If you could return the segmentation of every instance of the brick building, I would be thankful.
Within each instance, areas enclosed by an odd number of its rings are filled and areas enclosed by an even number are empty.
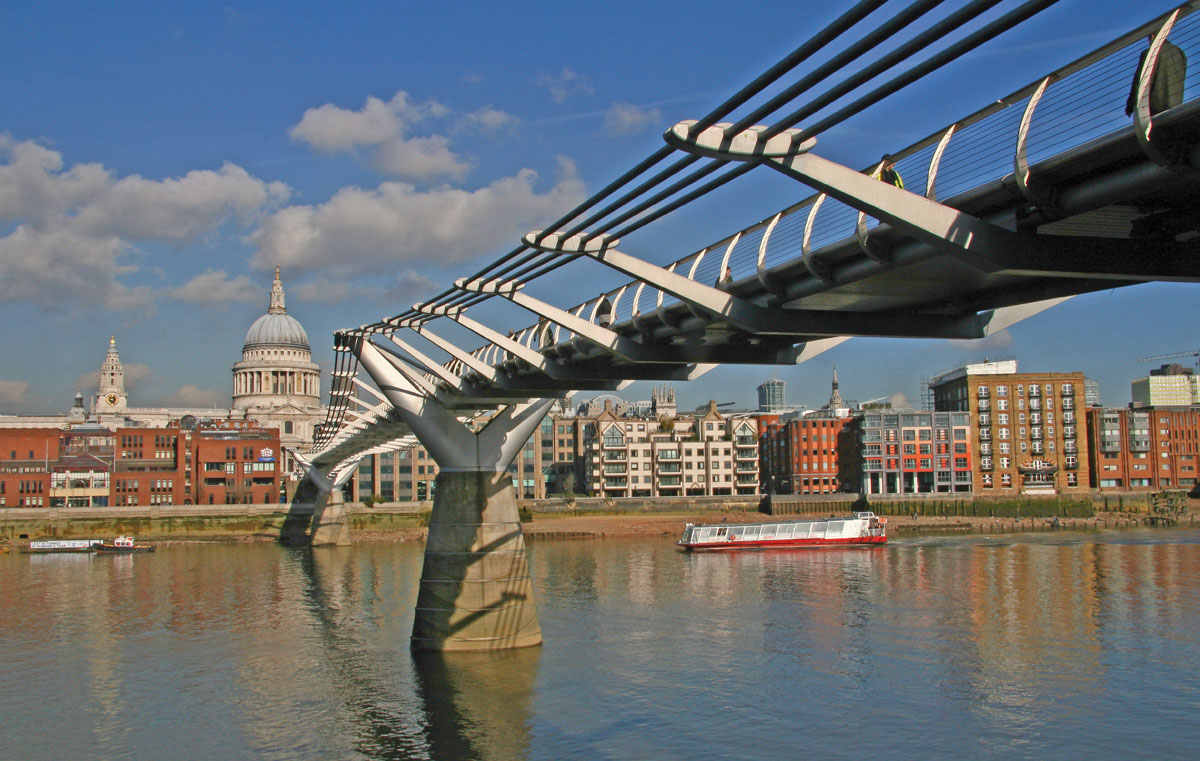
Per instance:
[[[278,430],[261,428],[251,421],[196,422],[188,420],[163,428],[118,428],[113,432],[94,425],[69,429],[0,429],[0,506],[51,507],[84,507],[116,505],[278,503],[280,491]]]
[[[1200,407],[1157,407],[1153,408],[1092,408],[1087,410],[1091,486],[1101,491],[1157,491],[1167,489],[1194,489],[1197,483],[1197,467],[1200,462]]]
[[[844,469],[846,478],[858,477],[861,483],[861,493],[870,496],[942,493],[971,493],[974,480],[970,418],[966,412],[940,412],[884,409],[866,411],[861,418],[861,474],[851,474],[849,458]]]
[[[1085,409],[1085,379],[1082,373],[1018,373],[1016,360],[966,365],[934,378],[930,385],[934,398],[935,410],[968,412],[977,437],[978,455],[974,470],[974,486],[977,494],[986,495],[1081,493],[1089,490],[1088,444],[1083,416]]]
[[[859,483],[851,474],[860,470],[853,466],[843,472],[842,464],[846,459],[857,460],[859,456],[856,445],[857,429],[855,419],[813,416],[783,421],[778,415],[759,415],[759,433],[760,472],[764,488],[775,494],[825,494],[857,490]]]
[[[0,430],[0,507],[40,507],[49,505],[51,463],[58,461],[63,431],[55,428],[14,428]]]

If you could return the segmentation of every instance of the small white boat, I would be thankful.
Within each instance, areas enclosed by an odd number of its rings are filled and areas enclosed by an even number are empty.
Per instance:
[[[686,524],[681,539],[676,543],[687,551],[808,547],[847,547],[881,545],[886,543],[886,519],[869,512],[855,512],[851,517],[814,520],[800,520],[776,523],[720,524]]]

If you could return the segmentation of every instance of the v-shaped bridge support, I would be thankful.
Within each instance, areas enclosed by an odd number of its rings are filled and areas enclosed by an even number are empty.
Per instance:
[[[362,337],[352,347],[362,367],[439,465],[411,643],[414,650],[492,650],[537,645],[542,641],[515,494],[508,469],[555,399],[533,399],[503,408],[478,431],[471,429],[416,383],[415,370]]]

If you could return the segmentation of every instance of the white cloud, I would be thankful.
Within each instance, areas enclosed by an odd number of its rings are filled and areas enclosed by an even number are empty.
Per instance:
[[[637,133],[649,127],[662,124],[662,112],[657,108],[645,108],[629,103],[619,102],[614,104],[605,112],[604,119],[605,131],[611,136],[623,136]]]
[[[232,278],[226,272],[219,270],[207,270],[193,278],[184,285],[168,290],[169,298],[187,303],[246,302],[254,302],[263,298],[263,288],[250,280],[248,276],[242,274]]]
[[[187,244],[233,220],[243,226],[253,223],[263,211],[283,204],[291,194],[287,184],[262,181],[229,162],[217,170],[194,170],[178,178],[155,180],[133,175],[118,179],[98,164],[78,164],[66,169],[61,154],[31,141],[16,141],[5,134],[0,139],[0,186],[0,228],[9,230],[0,240],[0,301],[30,302],[48,308],[97,305],[117,310],[147,305],[153,297],[149,288],[128,286],[122,279],[138,271],[134,247],[140,243]]]
[[[193,407],[224,408],[228,406],[230,399],[228,392],[201,388],[191,384],[185,384],[163,402],[168,406]]]
[[[152,376],[151,368],[147,364],[137,363],[123,363],[124,376],[124,384],[127,392],[136,388]],[[95,370],[82,374],[75,381],[75,390],[83,393],[87,396],[97,390],[99,381],[99,371]],[[97,360],[98,366],[103,359],[101,355]]]
[[[389,282],[386,278],[374,277],[366,282],[353,282],[322,277],[318,280],[312,280],[289,287],[288,293],[298,301],[321,303],[338,303],[353,299],[357,301],[371,300],[384,302],[406,308],[416,301],[431,296],[440,285],[427,277],[411,269],[403,272]]]
[[[463,179],[471,167],[449,149],[449,140],[439,134],[426,137],[391,140],[380,145],[374,154],[373,165],[380,171],[390,175],[418,180],[426,180],[445,175],[454,179]]]
[[[542,73],[537,77],[536,85],[546,88],[554,102],[561,104],[573,95],[582,94],[590,95],[594,93],[594,89],[587,79],[568,67],[564,67],[558,75]]]
[[[24,402],[29,383],[25,381],[20,381],[0,380],[0,403],[16,405]]]
[[[331,153],[352,151],[361,148],[370,149],[370,161],[377,170],[390,175],[417,180],[425,180],[441,176],[461,179],[470,168],[468,163],[450,150],[448,139],[440,135],[408,137],[409,129],[420,121],[447,116],[450,110],[434,100],[419,104],[411,102],[406,92],[398,91],[388,102],[370,95],[360,110],[351,110],[328,104],[306,110],[299,123],[288,132],[291,137],[318,150]]]
[[[487,106],[465,115],[461,121],[460,128],[470,130],[488,133],[498,132],[515,127],[521,121],[514,115],[490,106]]]
[[[559,181],[542,194],[534,188],[538,173],[527,169],[474,190],[445,187],[422,191],[406,183],[386,182],[374,189],[345,187],[323,204],[291,206],[273,213],[250,237],[258,249],[251,263],[262,270],[276,263],[290,270],[312,272],[330,269],[349,274],[392,272],[403,262],[434,262],[442,266],[479,257],[511,242],[515,244],[524,233],[582,201],[585,189],[569,159],[559,158]]]

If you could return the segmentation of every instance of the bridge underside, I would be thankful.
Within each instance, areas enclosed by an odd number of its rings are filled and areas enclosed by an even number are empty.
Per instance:
[[[671,194],[688,185],[681,181],[603,227],[586,228],[661,181],[666,171],[575,228],[566,224],[655,162],[650,160],[546,230],[527,234],[516,251],[442,294],[393,317],[335,334],[335,366],[327,422],[306,462],[314,491],[325,495],[349,479],[360,458],[416,435],[441,468],[412,644],[419,649],[488,649],[540,642],[520,527],[507,468],[552,402],[578,390],[615,391],[637,380],[689,381],[722,364],[796,365],[855,336],[982,339],[1075,295],[1148,281],[1199,281],[1200,101],[1175,102],[1150,110],[1150,94],[1157,61],[1176,20],[1200,8],[1191,2],[943,130],[899,153],[900,158],[931,154],[923,193],[880,180],[886,163],[860,171],[823,159],[815,149],[818,130],[795,129],[800,117],[768,127],[717,122],[729,109],[674,126],[663,135],[670,148],[690,155],[676,166],[707,160],[688,183],[733,166],[723,177],[732,179],[754,168],[775,170],[813,190],[812,196],[699,251],[662,265],[665,256],[634,256],[621,249],[620,237],[677,208]],[[1152,41],[1137,70],[1129,125],[1031,164],[1027,157],[1031,121],[1048,87],[1139,46],[1149,32]],[[951,139],[1018,103],[1025,108],[1011,158],[1013,172],[947,198],[936,197],[940,157]],[[541,276],[582,258],[628,279],[574,307],[557,306],[530,293]],[[493,328],[473,318],[470,308],[496,298],[534,315],[535,323],[513,330]],[[827,198],[858,216],[847,235],[811,244],[814,222]],[[482,337],[484,344],[468,351],[439,333],[444,325]],[[898,16],[852,47],[864,51],[907,24]],[[1007,15],[974,33],[981,41],[1012,20]],[[683,197],[680,206],[728,180],[722,178]],[[793,233],[771,238],[782,219]],[[643,211],[647,219],[609,233]],[[867,1],[846,16],[878,4]]]

